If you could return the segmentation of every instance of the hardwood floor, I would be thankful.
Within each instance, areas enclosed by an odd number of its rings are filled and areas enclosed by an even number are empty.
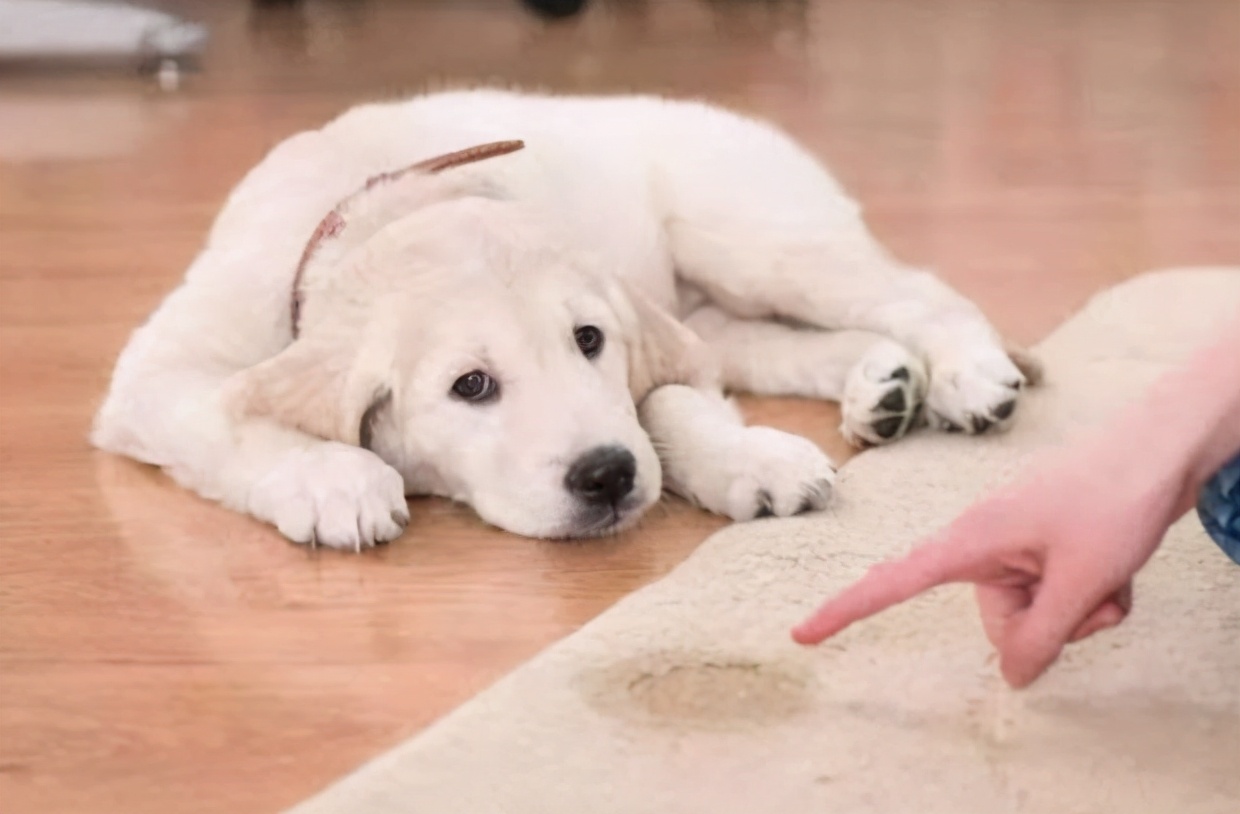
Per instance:
[[[902,257],[933,266],[982,305],[1011,337],[1034,342],[1098,289],[1157,266],[1240,261],[1240,5],[1231,0],[1040,2],[1036,0],[830,0],[594,2],[582,18],[546,27],[513,2],[325,2],[253,16],[244,2],[165,3],[212,24],[214,38],[202,72],[173,95],[126,76],[0,68],[0,808],[8,814],[276,811],[415,732],[527,658],[678,563],[722,521],[666,500],[637,529],[615,540],[567,545],[532,542],[485,528],[466,511],[438,501],[414,500],[412,527],[398,543],[361,557],[285,545],[271,530],[198,500],[148,469],[89,450],[85,434],[116,354],[132,329],[182,276],[224,194],[276,140],[359,101],[445,82],[503,81],[570,91],[643,90],[702,96],[770,117],[811,146],[866,205],[875,231]],[[785,400],[745,401],[752,417],[809,434],[843,460],[833,407]]]

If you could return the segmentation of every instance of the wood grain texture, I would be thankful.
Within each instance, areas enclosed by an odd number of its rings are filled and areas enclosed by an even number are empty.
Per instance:
[[[522,661],[681,561],[720,521],[668,499],[634,530],[614,540],[566,545],[526,541],[486,528],[463,509],[438,501],[414,501],[411,530],[397,543],[361,557],[298,549],[265,528],[184,493],[152,470],[90,451],[84,437],[113,360],[129,333],[180,278],[228,188],[279,139],[360,101],[442,84],[495,80],[567,91],[651,90],[710,98],[774,119],[824,157],[866,206],[875,232],[903,258],[932,266],[982,305],[1011,338],[1034,342],[1096,291],[1150,267],[1240,260],[1240,3],[1220,1],[850,0],[595,2],[583,18],[545,27],[514,3],[324,2],[254,16],[245,2],[165,3],[213,24],[205,71],[172,96],[124,76],[0,72],[0,809],[9,814],[273,811],[296,801],[441,715]],[[745,400],[751,417],[808,434],[843,460],[834,407],[791,400]]]

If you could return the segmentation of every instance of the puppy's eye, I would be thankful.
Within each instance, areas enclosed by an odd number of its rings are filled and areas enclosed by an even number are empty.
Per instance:
[[[498,390],[498,385],[492,377],[481,371],[473,371],[458,378],[452,386],[452,393],[464,400],[476,403],[488,401],[496,395]]]
[[[601,330],[593,326],[583,326],[576,329],[575,336],[577,344],[585,357],[591,359],[597,356],[602,350],[604,343],[604,336]]]

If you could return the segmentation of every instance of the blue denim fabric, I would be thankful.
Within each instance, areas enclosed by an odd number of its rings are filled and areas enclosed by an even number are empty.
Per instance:
[[[1201,490],[1197,508],[1198,514],[1206,530],[1232,560],[1240,565],[1240,455],[1237,455],[1209,480]]]

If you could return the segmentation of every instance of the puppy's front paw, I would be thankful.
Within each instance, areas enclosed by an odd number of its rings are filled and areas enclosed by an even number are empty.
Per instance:
[[[1021,389],[1026,385],[1026,378],[1004,351],[995,347],[981,349],[939,360],[932,360],[929,391],[926,402],[929,423],[932,427],[948,432],[980,434],[995,428],[1004,429],[1010,424],[1016,411]]]
[[[410,520],[402,476],[372,453],[360,448],[332,442],[323,442],[291,454],[252,487],[249,497],[249,509],[253,515],[276,526],[282,534],[294,542],[357,550],[396,539]]]
[[[836,473],[831,461],[814,443],[805,438],[765,427],[747,427],[742,431],[728,468],[732,475],[730,483],[726,485],[724,513],[736,521],[772,516],[785,517],[823,509],[829,502]]]
[[[920,414],[927,387],[927,372],[922,362],[901,346],[892,342],[882,342],[869,351],[849,372],[841,405],[842,418],[841,433],[851,445],[861,447],[889,443],[902,437],[915,425]]]

